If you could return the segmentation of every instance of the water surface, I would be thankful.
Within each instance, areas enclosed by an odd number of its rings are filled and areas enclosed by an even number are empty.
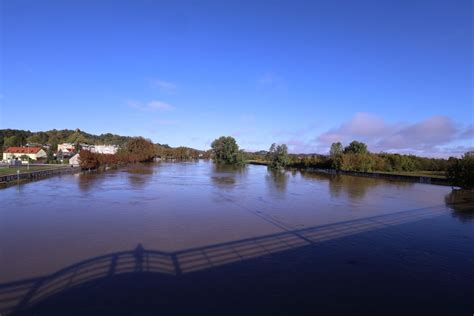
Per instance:
[[[160,272],[172,274],[187,274],[240,264],[239,271],[266,269],[268,264],[284,266],[283,270],[273,272],[267,278],[274,280],[298,267],[311,270],[305,272],[307,277],[332,284],[325,293],[339,293],[343,275],[350,279],[379,270],[403,275],[394,285],[399,290],[422,275],[428,288],[438,283],[436,295],[445,296],[452,290],[472,291],[474,256],[474,225],[471,217],[456,212],[445,203],[451,192],[450,187],[347,176],[337,176],[306,172],[269,172],[265,167],[252,165],[239,169],[219,167],[210,162],[162,163],[132,166],[102,173],[90,173],[61,176],[0,190],[0,284],[45,276],[88,259],[129,250],[133,259],[138,251],[157,251],[161,257]],[[260,258],[265,261],[259,268],[244,266]],[[460,308],[473,305],[466,300],[459,299]],[[374,280],[369,277],[362,287],[371,288]],[[273,286],[291,287],[283,281]],[[361,267],[356,272],[351,268],[355,264]],[[288,258],[290,251],[299,251]]]

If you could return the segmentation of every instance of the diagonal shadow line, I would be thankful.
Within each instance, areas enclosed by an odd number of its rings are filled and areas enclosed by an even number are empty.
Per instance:
[[[432,206],[358,219],[333,223],[239,240],[198,247],[189,248],[174,252],[167,252],[152,250],[145,250],[140,244],[134,251],[123,251],[99,256],[82,261],[45,276],[0,284],[0,312],[8,312],[18,310],[61,291],[96,279],[109,277],[124,273],[133,273],[154,272],[178,275],[266,255],[314,244],[319,242],[343,237],[382,228],[444,214],[447,209],[443,206]]]

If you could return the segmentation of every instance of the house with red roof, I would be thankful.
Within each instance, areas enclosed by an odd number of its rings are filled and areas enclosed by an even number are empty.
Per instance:
[[[36,161],[41,159],[45,159],[47,157],[47,153],[40,147],[8,147],[3,153],[3,160],[5,161],[18,160],[22,160],[27,161],[26,157]]]

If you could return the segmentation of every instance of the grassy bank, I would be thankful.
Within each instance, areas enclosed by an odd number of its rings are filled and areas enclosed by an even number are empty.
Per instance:
[[[428,177],[442,179],[446,179],[446,175],[445,172],[439,171],[417,171],[409,172],[398,171],[394,172],[376,172],[374,173],[393,175],[407,176],[422,177]]]
[[[445,172],[439,171],[412,171],[414,172],[400,171],[389,172],[383,171],[364,172],[350,171],[342,171],[341,169],[340,173],[349,175],[358,176],[371,176],[376,177],[380,176],[388,178],[394,178],[399,177],[398,181],[399,180],[406,180],[418,182],[420,181],[426,183],[441,184],[445,185],[449,184],[446,177]],[[268,165],[268,162],[260,160],[248,160],[247,163],[257,165]],[[295,168],[299,170],[310,170],[315,168],[308,167],[292,167],[290,164],[289,168]],[[421,177],[432,179],[427,182],[420,180],[420,176]],[[321,171],[326,170],[328,171],[332,169],[320,169],[316,168]],[[336,172],[333,168],[334,172]]]
[[[21,165],[23,166],[0,167],[0,176],[9,175],[13,175],[17,174],[17,170],[19,170],[21,175],[22,174],[27,173],[35,171],[46,170],[57,169],[66,168],[70,168],[70,166],[68,165],[30,165],[29,168],[25,164],[25,166]]]

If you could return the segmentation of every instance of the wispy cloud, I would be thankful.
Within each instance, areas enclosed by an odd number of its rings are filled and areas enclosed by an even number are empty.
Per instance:
[[[143,111],[170,111],[174,109],[175,108],[171,105],[165,102],[157,100],[152,100],[148,102],[143,102],[135,100],[129,100],[126,102],[129,107]]]
[[[174,108],[174,107],[167,103],[160,101],[154,100],[147,103],[147,108],[151,109],[152,110],[166,111],[173,110]]]
[[[279,75],[275,73],[271,72],[267,72],[263,74],[257,79],[257,83],[260,88],[282,88],[286,87],[286,81]]]
[[[177,88],[177,86],[175,83],[168,81],[157,79],[150,79],[150,82],[151,86],[158,89],[162,92],[168,93],[172,93],[176,92]]]
[[[172,120],[160,119],[155,121],[156,124],[162,126],[175,126],[179,124],[179,121],[177,120]]]

